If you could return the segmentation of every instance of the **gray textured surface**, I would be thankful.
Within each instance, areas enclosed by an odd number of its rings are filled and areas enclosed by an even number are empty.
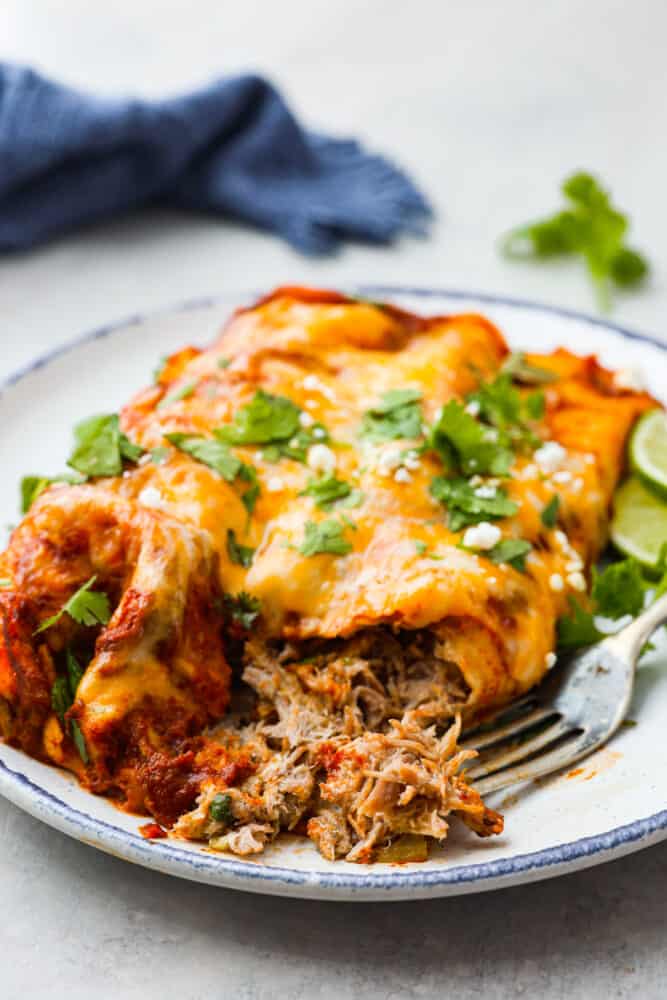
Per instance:
[[[592,305],[587,283],[577,268],[514,268],[498,258],[493,241],[503,229],[551,207],[560,177],[579,164],[599,170],[632,210],[638,242],[649,249],[657,270],[650,289],[620,302],[614,318],[661,335],[667,310],[664,180],[667,175],[665,124],[667,7],[659,0],[628,4],[623,0],[563,0],[547,6],[529,0],[391,3],[386,0],[285,0],[279,4],[214,0],[117,0],[103,9],[85,0],[4,0],[0,7],[0,53],[28,60],[75,83],[91,87],[161,93],[198,82],[215,73],[255,66],[272,74],[312,124],[358,134],[408,165],[429,192],[441,216],[429,242],[404,241],[396,250],[350,249],[334,260],[304,261],[271,237],[215,221],[152,213],[86,231],[28,255],[0,259],[1,375],[45,348],[109,319],[222,289],[268,286],[286,280],[334,284],[348,280],[440,284],[504,292],[586,309]],[[0,883],[2,894],[0,997],[4,998],[149,998],[165,996],[262,998],[469,997],[664,997],[667,993],[663,938],[667,904],[667,845],[579,875],[493,894],[431,903],[347,906],[266,899],[186,884],[131,867],[64,838],[0,801]]]

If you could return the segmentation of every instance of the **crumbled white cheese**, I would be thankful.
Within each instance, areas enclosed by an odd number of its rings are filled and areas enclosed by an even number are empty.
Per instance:
[[[581,572],[583,565],[583,561],[577,554],[576,558],[572,558],[566,562],[565,567],[565,571],[568,573],[572,573]]]
[[[537,478],[538,472],[539,471],[536,465],[532,463],[528,463],[519,474],[518,478],[522,480],[529,480]]]
[[[150,452],[147,452],[138,459],[137,464],[139,466],[143,466],[152,462],[153,460],[152,456]]]
[[[312,426],[315,422],[313,416],[309,413],[305,411],[301,411],[299,414],[299,421],[300,425],[304,428],[308,428]]]
[[[543,473],[548,474],[556,472],[561,466],[567,455],[567,451],[558,443],[554,441],[548,441],[534,452],[534,458]]]
[[[490,550],[500,541],[502,534],[498,527],[488,522],[481,522],[480,524],[469,527],[465,532],[463,538],[463,544],[465,547],[484,550]]]
[[[403,459],[403,463],[408,470],[415,471],[421,467],[420,459],[416,450],[409,450],[405,455]]]
[[[561,592],[564,588],[564,584],[563,577],[557,573],[552,573],[549,578],[549,585],[550,589],[554,592]]]
[[[557,655],[553,652],[548,652],[545,657],[545,666],[547,670],[551,670],[555,665],[557,661]]]
[[[309,398],[304,400],[304,406],[309,409],[312,409],[317,407],[317,401]]]
[[[398,483],[408,483],[412,481],[412,477],[410,472],[406,468],[400,467],[394,472],[394,480]]]
[[[142,505],[153,508],[160,508],[164,506],[164,498],[158,489],[154,486],[148,485],[142,489],[137,498]]]
[[[556,543],[561,549],[566,550],[570,550],[570,545],[569,540],[567,536],[562,530],[559,529],[554,532],[554,539]]]
[[[584,485],[584,481],[582,477],[576,477],[573,481],[571,485],[571,489],[573,493],[578,493],[582,491]]]
[[[573,589],[579,591],[586,591],[586,580],[581,572],[572,572],[567,575],[566,580],[569,586]]]
[[[613,383],[615,388],[625,390],[640,392],[646,389],[646,382],[643,372],[637,368],[628,368],[617,371],[613,377]]]
[[[291,439],[290,438],[289,445],[290,447],[295,448],[299,447],[299,440],[297,436],[296,436]]]
[[[312,437],[317,440],[318,439],[322,439],[326,437],[326,432],[324,428],[320,427],[315,427],[312,432]]]
[[[565,484],[569,483],[572,479],[572,473],[568,470],[561,470],[554,473],[552,477],[554,483],[561,484]]]
[[[596,460],[595,455],[591,453],[584,454],[584,459],[585,463],[591,465],[595,464]]]
[[[481,499],[492,499],[496,497],[496,487],[486,484],[478,487],[474,490],[475,496]]]
[[[394,472],[402,463],[401,451],[396,448],[389,448],[381,452],[377,460],[377,470],[382,475],[388,475]]]
[[[476,417],[479,415],[481,407],[478,400],[471,400],[465,407],[465,412],[474,417]]]
[[[308,451],[307,458],[307,463],[311,469],[329,474],[335,470],[336,466],[336,456],[332,449],[326,445],[317,443],[311,446]]]
[[[268,492],[278,492],[282,491],[285,487],[285,483],[282,477],[278,475],[268,477],[266,484],[266,488]]]
[[[308,391],[317,391],[326,398],[330,400],[334,399],[334,392],[314,374],[310,373],[303,378],[303,387]]]

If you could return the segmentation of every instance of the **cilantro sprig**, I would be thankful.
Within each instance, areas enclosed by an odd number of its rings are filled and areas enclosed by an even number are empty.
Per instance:
[[[35,501],[48,486],[59,483],[66,483],[71,485],[85,482],[85,477],[75,474],[64,474],[53,477],[39,476],[26,476],[21,479],[20,486],[20,505],[22,514],[26,514]]]
[[[237,540],[235,531],[232,529],[227,529],[226,543],[227,555],[232,563],[248,568],[252,565],[255,549],[251,547],[240,544]]]
[[[422,435],[421,390],[407,388],[391,390],[383,394],[375,405],[363,415],[360,433],[362,438],[375,443],[379,443],[397,439],[415,439]]]
[[[513,448],[536,447],[541,442],[528,425],[528,421],[540,420],[544,413],[545,399],[542,391],[533,392],[523,396],[513,384],[511,374],[501,372],[494,380],[482,382],[476,391],[467,396],[468,400],[477,404],[480,418],[501,432],[503,442]]]
[[[297,550],[306,557],[322,554],[345,555],[352,551],[353,546],[344,536],[344,529],[345,525],[333,519],[327,519],[317,523],[308,520],[305,525],[303,542]]]
[[[109,622],[111,615],[108,597],[104,592],[91,590],[98,577],[94,575],[76,591],[57,613],[43,621],[35,631],[36,635],[58,623],[64,614],[68,615],[75,621],[83,626],[105,625]]]
[[[143,448],[135,444],[120,430],[118,414],[103,414],[90,417],[78,423],[74,429],[75,446],[68,460],[67,464],[85,478],[113,476],[119,475],[122,471],[124,459],[135,464],[144,453]]]
[[[513,453],[498,429],[486,426],[466,411],[462,403],[456,400],[450,400],[443,408],[438,419],[430,430],[427,446],[438,454],[447,468],[453,471],[459,471],[468,476],[475,474],[488,474],[496,476],[507,475],[514,459]]]
[[[439,475],[432,480],[429,489],[432,496],[446,507],[448,512],[448,527],[456,533],[466,526],[477,524],[483,521],[513,516],[519,509],[518,505],[510,499],[502,488],[476,488],[463,478],[448,478]]]
[[[59,720],[63,729],[69,728],[72,739],[83,762],[88,764],[88,754],[84,736],[77,721],[73,719],[66,720],[65,716],[74,703],[78,687],[85,671],[69,647],[66,650],[66,673],[57,677],[52,686],[51,693],[51,705]]]
[[[317,507],[328,511],[335,507],[342,508],[352,508],[360,505],[363,499],[363,495],[359,489],[354,488],[347,482],[338,478],[334,473],[317,479],[311,478],[304,490],[300,492],[299,496],[311,496],[314,500]]]
[[[230,594],[224,594],[222,610],[227,620],[245,630],[249,630],[261,613],[261,603],[258,598],[244,591],[241,591],[234,595]]]
[[[231,450],[228,445],[217,439],[177,432],[165,433],[165,438],[174,446],[199,462],[213,469],[226,481],[231,483],[237,478],[250,484],[249,488],[241,494],[241,500],[250,516],[253,512],[261,491],[255,467],[241,461]]]
[[[599,307],[604,311],[609,310],[612,286],[631,288],[639,286],[647,277],[650,268],[645,257],[625,243],[629,225],[628,217],[613,205],[609,194],[591,174],[577,171],[563,182],[561,190],[567,200],[567,207],[546,218],[518,227],[506,235],[501,244],[502,252],[510,259],[548,258],[565,255],[579,255],[584,259],[595,289]]]
[[[608,566],[601,573],[594,570],[591,592],[591,610],[587,610],[574,598],[570,596],[570,614],[560,618],[558,625],[558,641],[561,648],[576,648],[594,643],[603,638],[605,633],[601,632],[595,623],[596,616],[617,620],[627,615],[635,616],[643,609],[646,591],[653,586],[644,577],[640,564],[631,557]],[[658,587],[658,593],[663,585],[662,580]]]

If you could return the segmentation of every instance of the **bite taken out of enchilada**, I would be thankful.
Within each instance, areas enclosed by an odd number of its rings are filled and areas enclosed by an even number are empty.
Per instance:
[[[85,786],[131,811],[150,815],[173,834],[241,855],[259,852],[284,829],[308,835],[326,858],[363,862],[419,858],[427,839],[444,840],[452,814],[482,836],[502,831],[502,820],[464,778],[470,753],[457,745],[461,725],[517,697],[540,681],[553,662],[557,623],[573,597],[585,605],[590,569],[606,542],[611,496],[622,472],[627,435],[641,412],[656,405],[649,395],[628,388],[595,360],[558,350],[549,355],[511,354],[498,329],[478,314],[423,318],[386,305],[315,290],[283,288],[232,317],[211,348],[187,348],[162,361],[153,383],[117,414],[96,415],[77,426],[68,475],[55,480],[27,477],[23,484],[24,515],[0,560],[0,727],[3,737],[29,754],[72,770]]]

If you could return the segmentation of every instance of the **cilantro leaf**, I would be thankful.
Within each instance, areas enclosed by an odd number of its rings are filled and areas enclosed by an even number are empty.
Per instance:
[[[84,736],[76,719],[72,719],[70,722],[72,738],[79,754],[84,764],[88,763],[89,758]]]
[[[209,806],[209,814],[212,819],[218,822],[221,822],[228,826],[232,825],[235,821],[235,817],[232,808],[232,796],[228,793],[217,793],[213,798]]]
[[[642,255],[625,245],[624,241],[628,228],[628,218],[612,205],[609,195],[593,176],[584,172],[578,172],[567,178],[562,186],[562,192],[570,203],[568,207],[543,220],[522,226],[509,233],[503,241],[502,248],[507,257],[518,259],[541,258],[566,254],[578,254],[584,259],[595,288],[601,309],[608,309],[610,284],[632,287],[641,283],[649,273],[648,263]]]
[[[223,607],[226,617],[232,622],[246,630],[250,629],[261,612],[261,604],[260,600],[244,591],[241,591],[235,595],[225,594],[223,598]]]
[[[539,367],[527,362],[523,352],[514,352],[507,357],[501,366],[500,373],[508,375],[516,382],[527,385],[547,384],[557,380],[558,376],[555,372]]]
[[[309,556],[325,553],[337,555],[346,555],[352,550],[353,546],[348,540],[344,538],[343,531],[344,526],[339,521],[328,519],[317,523],[308,520],[305,525],[304,539],[298,550],[302,555]]]
[[[21,508],[21,513],[26,514],[34,502],[49,485],[58,483],[79,484],[85,481],[85,476],[63,474],[55,477],[37,476],[27,476],[23,477],[20,484]]]
[[[334,506],[346,508],[357,506],[362,502],[363,496],[360,490],[354,489],[345,481],[337,478],[334,473],[317,479],[311,478],[305,489],[298,495],[302,496],[307,495],[313,497],[318,508],[325,510],[331,510]]]
[[[169,449],[163,446],[159,446],[150,450],[150,453],[152,462],[157,465],[161,464],[169,457]]]
[[[228,557],[232,563],[248,568],[251,566],[255,550],[252,548],[238,543],[234,529],[228,529],[227,534],[227,543],[226,545]]]
[[[525,572],[525,559],[532,547],[528,541],[521,539],[503,539],[485,554],[496,564],[509,564],[515,569],[521,572]]]
[[[56,678],[52,686],[51,693],[51,705],[52,709],[58,717],[64,727],[65,721],[64,716],[71,706],[72,702],[68,680],[64,675]]]
[[[156,409],[161,410],[167,408],[172,404],[192,396],[198,383],[194,379],[173,388],[163,397],[157,405]]]
[[[446,466],[459,469],[466,475],[490,473],[492,475],[507,475],[514,457],[512,451],[502,443],[497,429],[486,427],[466,412],[463,405],[455,400],[451,400],[444,407],[439,418],[430,430],[429,446],[439,454]]]
[[[75,446],[67,463],[85,478],[92,477],[115,476],[122,472],[123,458],[135,463],[144,452],[142,448],[134,443],[120,430],[118,414],[104,414],[91,417],[77,424],[74,429]]]
[[[328,443],[330,439],[328,432],[322,423],[317,423],[308,428],[302,428],[288,441],[271,443],[262,449],[262,457],[265,461],[276,462],[285,457],[302,463],[306,462],[309,447],[315,443]]]
[[[220,356],[217,361],[217,367],[224,370],[229,367],[231,363],[231,359],[225,356]]]
[[[538,391],[529,394],[524,398],[523,403],[525,412],[528,418],[534,421],[541,420],[544,416],[546,405],[546,398],[544,392]]]
[[[560,648],[572,649],[593,644],[604,637],[595,626],[592,614],[584,609],[571,595],[569,601],[572,614],[560,618],[557,625],[558,644]]]
[[[80,682],[85,672],[75,656],[68,646],[66,650],[66,656],[67,676],[72,699],[75,699],[77,690]]]
[[[463,527],[487,520],[512,516],[518,512],[519,506],[508,497],[505,491],[499,488],[495,489],[492,496],[479,495],[480,488],[473,488],[467,480],[460,478],[451,479],[440,476],[433,479],[429,488],[431,495],[448,508],[448,527],[454,532],[460,531]]]
[[[373,442],[381,442],[403,438],[419,438],[422,433],[421,392],[415,388],[390,390],[382,395],[379,402],[363,415],[360,433],[363,438]]]
[[[172,432],[164,435],[167,440],[177,448],[202,463],[213,469],[227,482],[232,482],[240,472],[243,463],[231,451],[227,445],[213,438],[209,438],[177,432]]]
[[[591,595],[596,606],[596,613],[605,617],[616,619],[628,614],[635,616],[643,609],[646,587],[639,564],[633,559],[629,558],[608,566],[600,574],[594,569]]]
[[[255,468],[251,465],[242,462],[238,474],[239,478],[251,484],[249,488],[241,494],[241,500],[245,507],[250,517],[254,511],[255,506],[260,494],[260,486]]]
[[[264,444],[290,440],[299,430],[299,408],[288,398],[269,394],[262,390],[258,390],[252,400],[237,412],[233,424],[217,428],[213,432],[221,441],[231,444]]]
[[[34,634],[41,633],[58,622],[65,612],[78,623],[85,626],[106,625],[111,617],[109,602],[106,593],[90,590],[97,578],[94,574],[90,579],[77,590],[56,614],[50,617],[40,624]]]
[[[555,493],[541,512],[541,521],[544,526],[548,528],[554,528],[557,522],[560,504],[560,497]]]
[[[531,394],[524,399],[507,373],[501,373],[492,381],[482,382],[476,391],[468,396],[468,400],[476,402],[479,408],[479,417],[498,429],[501,434],[499,439],[503,444],[520,446],[527,445],[536,446],[541,442],[526,425],[525,418],[538,419],[542,416],[545,402],[543,394]]]

